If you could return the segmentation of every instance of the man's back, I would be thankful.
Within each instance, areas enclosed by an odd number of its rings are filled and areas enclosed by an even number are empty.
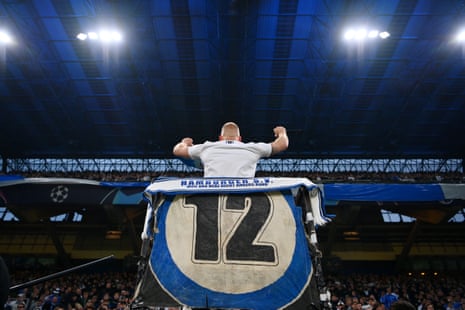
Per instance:
[[[242,139],[239,128],[234,122],[228,122],[223,125],[218,142],[206,142],[202,144],[194,145],[191,137],[185,137],[173,147],[173,155],[186,159],[193,159],[196,163],[200,160],[204,169],[204,177],[245,177],[250,178],[254,177],[257,164],[260,158],[269,156],[286,150],[289,142],[285,128],[281,126],[276,126],[273,130],[275,137],[275,141],[268,143],[241,143]]]
[[[206,142],[202,144],[192,146],[188,151],[192,159],[200,159],[204,167],[204,177],[254,177],[257,163],[261,157],[267,157],[271,155],[271,145],[266,143],[243,143],[239,141],[225,140],[213,142]]]

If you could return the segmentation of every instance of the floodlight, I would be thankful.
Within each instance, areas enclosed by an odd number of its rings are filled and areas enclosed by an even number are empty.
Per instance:
[[[355,35],[355,32],[351,29],[347,30],[344,34],[344,39],[349,40],[353,39]]]
[[[12,43],[12,39],[11,36],[7,35],[9,34],[3,31],[0,31],[0,43],[3,43],[8,44]]]
[[[355,33],[355,37],[353,37],[357,40],[362,40],[366,38],[367,34],[367,30],[363,28],[358,29]]]
[[[377,30],[370,30],[368,33],[368,38],[374,38],[378,37],[379,33],[379,31]]]
[[[97,33],[95,32],[88,32],[88,38],[91,40],[97,40],[99,37]]]
[[[76,39],[82,40],[86,40],[88,36],[87,34],[83,33],[79,33],[76,37],[78,38]]]
[[[458,42],[462,42],[465,41],[465,31],[463,30],[461,31],[457,34],[456,39]]]
[[[111,35],[113,40],[117,42],[121,41],[122,40],[122,36],[119,32],[113,31]]]
[[[381,39],[387,39],[390,35],[390,33],[386,31],[384,31],[379,34],[379,35]]]
[[[370,29],[363,27],[361,27],[357,29],[350,28],[352,29],[349,29],[344,32],[343,38],[348,41],[361,41],[367,39],[374,39],[378,38],[385,39],[391,35],[389,33],[385,31],[381,32],[379,30],[375,29]]]
[[[118,42],[122,40],[122,36],[119,32],[115,31],[111,31],[103,30],[101,32],[100,30],[99,36],[100,40],[104,42]]]
[[[103,30],[99,32],[99,37],[101,41],[106,42],[110,41],[111,39],[111,35],[108,31],[104,30]]]
[[[85,33],[82,32],[76,35],[77,39],[81,40],[85,40],[89,39],[89,40],[105,42],[105,43],[110,42],[118,42],[122,41],[122,35],[118,31],[100,30],[97,34],[97,32],[92,31]]]

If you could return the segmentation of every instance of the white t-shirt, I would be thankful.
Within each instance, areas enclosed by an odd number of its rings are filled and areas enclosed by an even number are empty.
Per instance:
[[[204,167],[204,177],[244,177],[251,178],[255,176],[256,165],[260,158],[270,156],[272,152],[272,147],[270,143],[245,143],[238,141],[223,140],[214,142],[208,141],[202,144],[198,144],[188,148],[188,153],[193,160],[200,159]]]

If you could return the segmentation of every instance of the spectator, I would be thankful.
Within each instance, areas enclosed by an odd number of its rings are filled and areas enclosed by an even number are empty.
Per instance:
[[[60,294],[61,292],[59,288],[55,288],[52,293],[52,294],[47,296],[44,301],[42,308],[42,310],[55,310],[56,307],[60,305],[62,298]]]
[[[392,286],[391,288],[390,286],[386,288],[386,292],[380,298],[380,302],[384,305],[387,310],[390,310],[391,304],[398,300],[398,295],[393,292],[392,291]]]
[[[260,158],[271,156],[287,149],[289,142],[285,127],[278,126],[273,129],[276,139],[270,143],[242,143],[239,127],[234,122],[228,122],[223,125],[218,141],[212,142],[208,141],[202,144],[193,145],[193,139],[188,137],[184,138],[173,147],[173,155],[186,159],[191,159],[195,161],[201,161],[204,168],[204,177],[254,177],[257,164]]]

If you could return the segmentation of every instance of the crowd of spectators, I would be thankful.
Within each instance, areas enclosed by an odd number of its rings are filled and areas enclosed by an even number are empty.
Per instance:
[[[328,286],[331,293],[332,303],[333,309],[346,310],[359,310],[364,309],[389,310],[392,303],[398,300],[404,300],[409,302],[415,306],[418,310],[465,310],[465,276],[459,273],[446,275],[437,274],[425,275],[387,275],[365,274],[356,274],[333,276],[329,276],[327,279]]]
[[[405,300],[414,305],[417,310],[465,310],[465,276],[459,273],[447,275],[397,275],[375,274],[348,274],[343,274],[326,276],[326,283],[331,295],[331,306],[333,310],[390,310],[391,304],[398,300]],[[121,272],[106,272],[104,273],[78,274],[69,274],[60,278],[35,285],[17,292],[17,296],[10,296],[8,308],[14,310],[128,310],[134,292],[136,281],[135,273]],[[12,276],[13,282],[25,283],[35,276],[30,272],[15,272]]]
[[[275,177],[304,177],[309,179],[315,183],[332,183],[336,182],[351,183],[449,183],[465,183],[465,174],[460,172],[449,172],[440,174],[431,172],[411,173],[377,172],[334,172],[330,173],[294,172],[266,172],[258,171],[256,175],[258,177],[272,176]],[[78,178],[98,181],[119,182],[150,182],[155,179],[161,177],[202,177],[202,172],[191,172],[187,173],[175,172],[158,173],[130,172],[113,171],[100,173],[92,171],[58,172],[43,171],[39,172],[11,172],[10,175],[20,175],[26,177],[43,177],[66,178]]]
[[[136,282],[135,273],[127,272],[106,272],[102,273],[74,273],[52,280],[45,281],[22,289],[14,292],[10,296],[6,309],[9,310],[108,310],[112,309],[119,310],[123,310],[128,309],[131,297],[134,293],[135,283]],[[11,281],[13,285],[27,283],[42,276],[31,271],[17,271],[11,274]]]

